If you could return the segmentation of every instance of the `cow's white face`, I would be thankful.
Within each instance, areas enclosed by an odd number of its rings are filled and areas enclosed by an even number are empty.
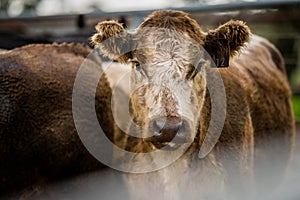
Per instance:
[[[136,51],[132,60],[131,87],[132,87],[131,106],[131,114],[134,122],[143,127],[143,138],[151,142],[158,148],[168,144],[173,147],[186,142],[191,143],[196,133],[199,120],[200,105],[204,94],[199,96],[199,87],[205,87],[205,82],[200,86],[200,80],[204,78],[198,72],[197,68],[199,63],[202,66],[208,65],[210,61],[205,59],[203,48],[196,42],[188,36],[168,29],[150,28],[138,31],[140,36],[136,36]]]

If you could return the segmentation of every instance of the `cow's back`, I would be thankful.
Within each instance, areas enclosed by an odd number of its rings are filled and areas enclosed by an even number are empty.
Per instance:
[[[76,131],[72,115],[72,97],[73,85],[79,68],[91,51],[89,47],[81,44],[53,44],[49,45],[29,45],[0,54],[0,107],[1,111],[0,116],[0,142],[1,176],[0,191],[15,188],[19,185],[24,185],[37,181],[39,176],[52,177],[65,177],[69,175],[97,168],[101,166],[98,161],[91,156],[84,147],[81,142]],[[110,88],[107,82],[103,75],[103,79],[99,83],[96,98],[96,103],[95,107],[99,115],[99,121],[103,121],[102,128],[107,132],[113,131],[111,111],[109,113],[110,105]],[[101,64],[94,60],[89,60],[92,67],[101,67]]]
[[[248,102],[254,131],[254,169],[258,191],[262,188],[266,189],[271,188],[281,180],[288,165],[291,155],[295,133],[294,128],[294,121],[291,103],[291,91],[285,71],[284,62],[280,52],[267,40],[258,36],[252,36],[250,41],[240,55],[236,56],[231,63],[232,70],[238,70],[242,75],[238,84],[241,84],[246,92]]]
[[[253,36],[250,42],[241,54],[233,59],[232,64],[233,70],[239,70],[243,75],[240,81],[240,83],[245,89],[250,108],[252,121],[255,133],[256,142],[255,143],[257,147],[261,141],[268,140],[274,140],[278,137],[282,138],[283,134],[291,141],[294,131],[294,121],[291,103],[291,91],[285,71],[283,59],[279,51],[267,40],[258,36]],[[265,133],[268,129],[268,134]]]

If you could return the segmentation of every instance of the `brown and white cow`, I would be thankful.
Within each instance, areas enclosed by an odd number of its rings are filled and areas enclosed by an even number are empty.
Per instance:
[[[134,195],[140,198],[150,198],[179,199],[200,194],[215,194],[223,188],[228,188],[230,198],[240,194],[251,198],[251,178],[255,178],[258,190],[263,186],[265,189],[270,188],[280,180],[290,158],[294,137],[294,122],[291,105],[291,92],[285,72],[284,63],[281,55],[277,49],[265,39],[251,34],[249,28],[244,22],[232,20],[220,26],[216,29],[203,32],[197,22],[181,11],[162,10],[151,13],[139,26],[134,33],[129,32],[123,28],[121,24],[114,21],[108,21],[100,22],[96,27],[97,32],[92,38],[93,43],[100,49],[103,54],[122,63],[132,63],[131,78],[130,114],[134,125],[130,125],[127,134],[120,131],[116,136],[116,143],[127,151],[140,152],[140,156],[135,157],[136,161],[146,158],[149,153],[160,149],[168,151],[170,156],[181,145],[191,143],[186,153],[178,160],[169,166],[156,172],[128,176],[127,181]],[[217,143],[208,156],[202,159],[198,159],[199,148],[210,143]],[[226,99],[222,93],[222,85],[214,87],[214,83],[218,82],[215,74],[219,74],[224,84]],[[224,115],[224,124],[216,125],[210,129],[210,122]],[[219,115],[212,114],[212,107],[225,100],[224,108],[218,106]],[[141,132],[141,137],[127,136],[133,132]],[[217,134],[217,129],[221,129],[220,137],[216,139],[212,135]],[[230,56],[229,66],[224,68],[213,68],[214,65],[225,67]]]

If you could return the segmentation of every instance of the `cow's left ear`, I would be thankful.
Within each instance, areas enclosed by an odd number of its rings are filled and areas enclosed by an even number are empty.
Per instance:
[[[204,37],[204,47],[210,55],[214,61],[217,67],[227,67],[229,64],[229,57],[234,55],[238,53],[245,44],[245,43],[249,41],[251,33],[249,28],[244,22],[232,20],[218,27],[217,29],[208,31]]]
[[[132,57],[132,43],[131,34],[119,23],[115,21],[105,21],[98,23],[95,28],[98,32],[91,37],[92,44],[93,44],[100,49],[101,53],[111,59],[117,60],[118,62],[125,63],[129,61]]]

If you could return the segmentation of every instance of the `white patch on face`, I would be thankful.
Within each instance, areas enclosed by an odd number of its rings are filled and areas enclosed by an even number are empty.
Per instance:
[[[132,88],[136,88],[142,85],[146,85],[150,86],[144,96],[147,107],[149,111],[148,116],[149,120],[156,117],[168,117],[165,115],[175,115],[186,119],[191,122],[197,123],[199,107],[193,84],[193,80],[187,80],[186,77],[190,64],[196,67],[204,53],[199,45],[185,35],[169,30],[155,30],[147,32],[138,40],[137,49],[137,56],[136,60],[140,62],[139,58],[145,58],[141,64],[142,71],[133,70],[132,81],[136,85]],[[166,102],[168,102],[166,107]]]
[[[193,111],[197,108],[197,103],[195,95],[193,91],[193,82],[185,79],[185,75],[184,66],[178,65],[176,60],[173,59],[168,62],[153,64],[155,71],[149,79],[149,81],[152,87],[146,96],[146,103],[150,108],[149,118],[157,116],[166,116],[166,108],[161,101],[171,98],[166,101],[173,103],[174,108],[172,109],[177,110],[173,114],[182,116],[180,117],[186,118],[194,122],[195,118]],[[194,101],[190,100],[194,99]]]

